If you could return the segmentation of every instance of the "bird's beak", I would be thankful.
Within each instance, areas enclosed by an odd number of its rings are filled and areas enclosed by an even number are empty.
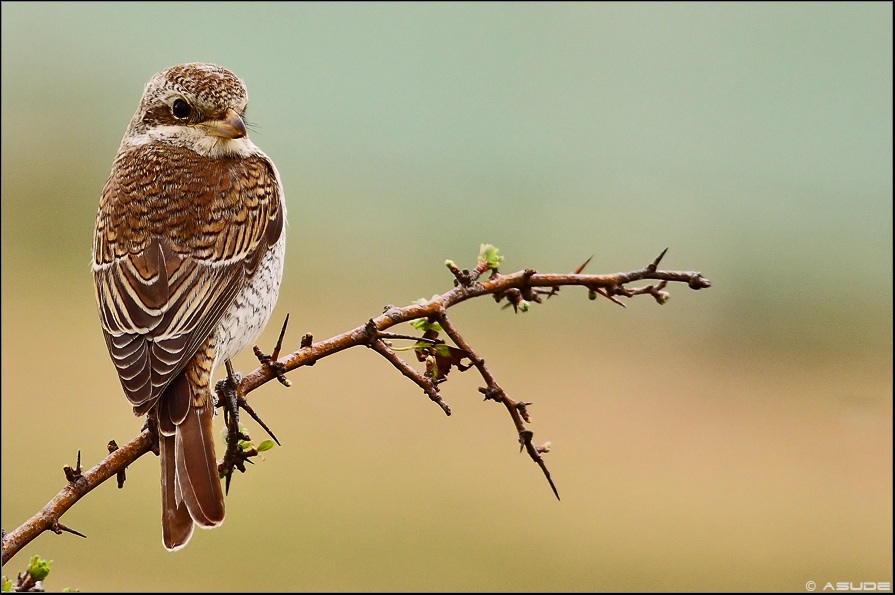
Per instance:
[[[241,116],[233,109],[229,107],[223,119],[210,121],[200,125],[210,134],[225,139],[231,140],[246,137],[247,135],[245,124]]]

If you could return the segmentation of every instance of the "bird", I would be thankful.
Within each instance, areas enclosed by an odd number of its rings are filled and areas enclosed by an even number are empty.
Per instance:
[[[146,84],[139,105],[124,134],[100,197],[94,236],[91,267],[103,336],[125,395],[137,416],[148,416],[157,423],[161,472],[162,542],[169,551],[185,547],[196,525],[205,529],[219,526],[225,518],[224,498],[215,455],[213,425],[214,405],[211,380],[217,367],[257,340],[275,306],[283,273],[285,250],[286,205],[279,173],[270,158],[249,139],[244,118],[249,97],[244,82],[230,71],[216,64],[195,62],[173,66],[154,75]]]

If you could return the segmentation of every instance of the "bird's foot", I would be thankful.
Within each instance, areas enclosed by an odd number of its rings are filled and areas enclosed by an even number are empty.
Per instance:
[[[225,479],[225,491],[228,492],[230,483],[234,470],[244,473],[246,469],[245,462],[252,462],[250,458],[258,455],[260,450],[266,450],[263,443],[257,447],[252,444],[249,436],[239,424],[239,408],[247,412],[270,436],[276,444],[280,444],[277,438],[263,420],[257,414],[239,390],[240,383],[242,378],[238,372],[234,372],[231,363],[227,359],[226,364],[228,373],[227,377],[219,381],[215,386],[218,401],[217,405],[223,408],[227,432],[226,442],[227,446],[224,456],[218,467],[220,476]]]

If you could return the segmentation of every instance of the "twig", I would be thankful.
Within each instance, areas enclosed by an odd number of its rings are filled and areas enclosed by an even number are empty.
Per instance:
[[[379,338],[375,338],[369,344],[370,347],[379,353],[394,366],[404,375],[421,387],[431,400],[440,406],[447,416],[451,416],[451,409],[442,399],[439,393],[436,382],[432,378],[421,374],[411,367]]]
[[[523,417],[529,419],[526,407],[532,403],[518,403],[509,397],[486,366],[484,360],[480,357],[476,353],[448,319],[443,311],[438,317],[438,321],[442,327],[455,344],[466,352],[468,357],[484,379],[486,386],[479,389],[485,396],[486,400],[490,399],[502,403],[508,411],[517,430],[520,446],[526,450],[533,461],[539,465],[557,499],[560,499],[558,492],[544,461],[540,450],[532,444],[533,433],[524,426]]]

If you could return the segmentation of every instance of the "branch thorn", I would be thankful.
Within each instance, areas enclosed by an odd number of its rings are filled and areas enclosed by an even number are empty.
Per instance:
[[[647,272],[654,272],[657,268],[660,262],[669,249],[667,246],[656,258],[651,264],[647,266]]]
[[[52,524],[51,529],[57,535],[63,532],[67,532],[79,536],[83,538],[87,538],[87,536],[60,523],[57,521]]]

